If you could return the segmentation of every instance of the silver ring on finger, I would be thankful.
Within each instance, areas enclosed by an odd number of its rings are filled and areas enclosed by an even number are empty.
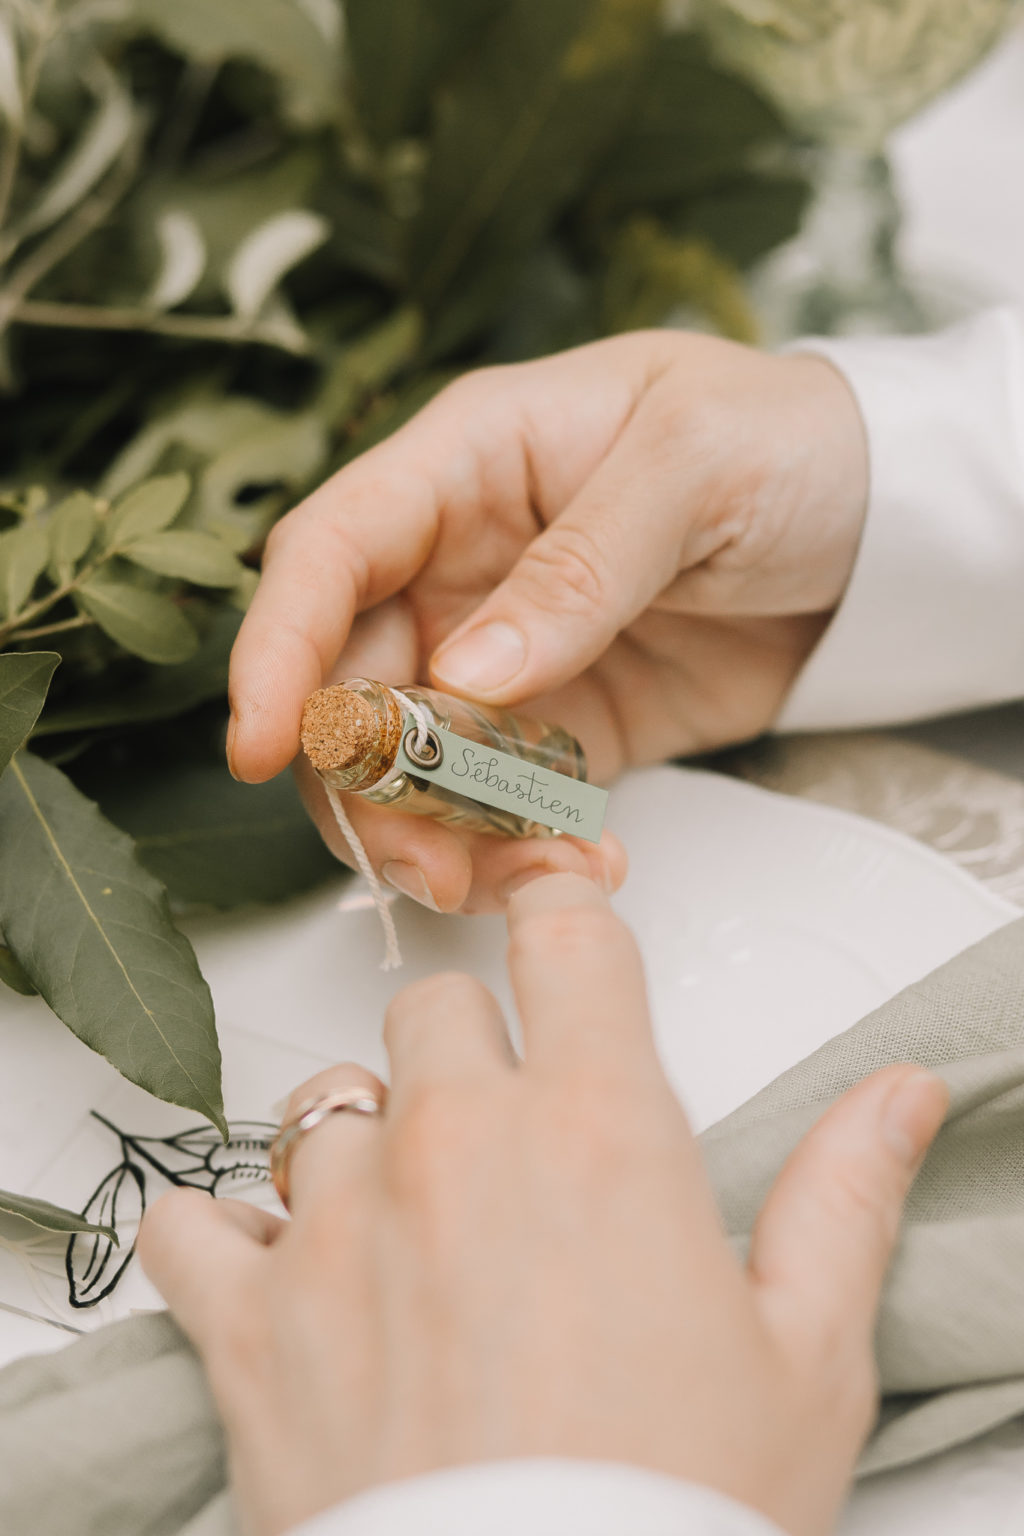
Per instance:
[[[286,1209],[290,1210],[290,1190],[289,1175],[291,1159],[298,1141],[333,1114],[345,1112],[369,1116],[381,1115],[384,1107],[386,1091],[382,1083],[378,1088],[362,1085],[320,1095],[300,1105],[294,1115],[282,1125],[270,1148],[270,1171],[274,1186],[279,1198]]]

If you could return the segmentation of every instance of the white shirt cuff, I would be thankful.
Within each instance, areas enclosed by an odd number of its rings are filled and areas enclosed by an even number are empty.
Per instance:
[[[290,1536],[643,1536],[782,1536],[777,1527],[758,1513],[713,1490],[631,1466],[539,1458],[462,1467],[375,1488],[302,1524]]]
[[[870,493],[866,524],[852,577],[838,611],[794,686],[775,725],[777,730],[827,729],[902,722],[1024,697],[1024,313],[1001,308],[934,337],[805,339],[787,350],[815,352],[831,361],[853,389],[866,427],[870,462]]]

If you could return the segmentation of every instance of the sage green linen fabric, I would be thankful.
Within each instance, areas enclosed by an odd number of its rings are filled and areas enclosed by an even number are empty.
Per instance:
[[[789,1070],[702,1137],[703,1149],[726,1225],[737,1238],[747,1234],[784,1159],[831,1101],[868,1073],[891,1062],[912,1060],[936,1070],[951,1088],[948,1118],[909,1196],[902,1237],[885,1288],[875,1343],[885,1400],[879,1422],[860,1464],[866,1474],[931,1455],[1024,1412],[1024,920],[1016,920],[951,961]]]
[[[1024,919],[973,947],[790,1070],[702,1137],[702,1144],[728,1229],[741,1245],[784,1158],[833,1098],[868,1072],[896,1060],[914,1060],[940,1071],[952,1090],[950,1115],[911,1193],[901,1242],[887,1282],[876,1340],[884,1398],[880,1419],[860,1465],[862,1475],[926,1457],[1024,1413]],[[199,1363],[169,1317],[153,1314],[120,1323],[52,1355],[20,1361],[0,1373],[0,1531],[35,1536],[233,1536],[220,1431]]]

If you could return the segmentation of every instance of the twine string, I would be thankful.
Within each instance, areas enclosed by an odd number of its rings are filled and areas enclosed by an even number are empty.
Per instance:
[[[330,783],[321,779],[337,824],[350,848],[359,871],[366,881],[385,936],[385,957],[381,965],[382,971],[400,968],[403,962],[390,904],[367,854],[364,844],[355,830],[345,809],[341,795]]]
[[[407,713],[411,715],[415,723],[416,729],[415,745],[418,751],[425,753],[428,743],[430,724],[425,708],[394,687],[391,691]]]
[[[381,970],[399,969],[403,963],[391,906],[365,848],[347,813],[340,793],[325,779],[321,779],[337,824],[350,848],[358,869],[368,884],[372,900],[383,930],[385,939],[385,957],[381,965]],[[425,708],[397,689],[391,690],[405,712],[414,719],[416,730],[415,742],[417,750],[424,751],[428,743],[430,724]],[[382,788],[402,771],[396,763],[374,787]]]

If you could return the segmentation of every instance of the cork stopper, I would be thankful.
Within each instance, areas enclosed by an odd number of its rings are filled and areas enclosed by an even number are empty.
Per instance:
[[[305,702],[301,723],[301,745],[316,770],[321,773],[347,769],[378,751],[381,744],[381,729],[379,720],[370,705],[356,693],[341,684],[315,691]]]
[[[397,754],[401,732],[402,714],[389,689],[380,688],[385,719],[363,695],[343,683],[315,691],[305,702],[300,729],[301,746],[312,765],[320,775],[344,775],[352,781],[343,787],[360,788],[364,778],[357,770],[364,766],[369,785],[374,783],[389,770]]]

